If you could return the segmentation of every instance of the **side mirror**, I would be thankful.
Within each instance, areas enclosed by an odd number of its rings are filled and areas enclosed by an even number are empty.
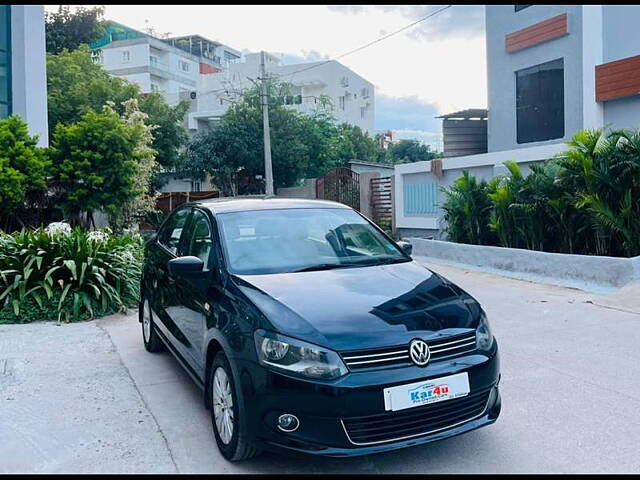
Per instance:
[[[410,256],[412,253],[412,244],[408,242],[400,240],[397,243],[405,253]]]
[[[182,256],[184,257],[179,257],[169,260],[168,265],[168,271],[170,275],[175,277],[191,273],[195,273],[203,271],[204,267],[204,262],[200,258],[193,256]]]

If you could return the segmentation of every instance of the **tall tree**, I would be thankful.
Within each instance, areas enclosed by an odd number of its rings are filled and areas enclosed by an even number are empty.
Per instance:
[[[47,55],[47,85],[49,129],[51,136],[59,123],[66,125],[76,122],[88,111],[101,112],[104,105],[109,101],[114,102],[120,110],[124,101],[140,95],[139,87],[120,78],[112,76],[101,66],[92,62],[88,46],[84,45],[73,51],[64,51],[57,55]]]
[[[159,174],[161,170],[165,171],[175,169],[181,165],[183,147],[187,142],[189,137],[182,123],[189,108],[189,101],[182,101],[174,106],[168,105],[160,93],[153,92],[146,95],[142,95],[139,101],[140,111],[146,114],[145,123],[154,125],[153,134],[153,140],[151,146],[157,153],[156,158],[156,168],[154,174],[153,184],[155,188],[162,187],[163,177]]]
[[[153,152],[148,149],[150,140],[148,128],[141,128],[139,118],[134,118],[128,110],[122,117],[110,105],[106,105],[100,114],[91,110],[84,114],[78,122],[70,125],[58,124],[52,139],[51,157],[53,162],[53,183],[61,192],[58,201],[66,215],[81,224],[84,218],[90,220],[95,211],[102,210],[108,215],[112,226],[119,228],[124,210],[131,207],[131,203],[148,192],[143,169],[153,168]]]
[[[251,180],[258,176],[264,176],[264,155],[262,115],[258,88],[253,88],[246,92],[224,115],[221,122],[213,129],[197,135],[187,147],[184,169],[198,175],[208,172],[212,175],[217,186],[227,195],[248,192],[247,187],[237,187],[239,179]],[[336,157],[334,140],[336,129],[330,117],[318,111],[314,116],[302,115],[284,106],[283,98],[288,94],[290,85],[271,80],[268,86],[272,158],[275,188],[295,185],[301,178],[320,175],[334,165]]]
[[[159,93],[141,94],[138,86],[120,78],[112,76],[101,66],[92,62],[89,49],[85,44],[73,51],[64,51],[57,55],[47,55],[47,70],[49,126],[51,136],[58,124],[68,125],[78,121],[89,111],[100,112],[107,102],[113,102],[118,113],[124,113],[124,103],[131,98],[138,99],[140,110],[148,115],[144,121],[149,125],[154,125],[152,148],[157,151],[157,164],[165,169],[173,169],[178,163],[180,153],[188,138],[187,134],[182,122],[188,109],[188,102],[184,101],[174,106],[168,105]]]
[[[89,44],[99,39],[105,33],[105,27],[103,18],[104,12],[104,7],[94,7],[90,8],[82,7],[78,7],[72,12],[69,6],[64,5],[60,5],[57,12],[49,13],[45,13],[46,47],[46,51],[50,53],[56,54],[60,53],[63,49],[73,50],[77,49],[81,44]]]
[[[45,182],[48,165],[46,154],[46,149],[37,147],[37,136],[29,136],[27,124],[16,114],[8,118],[0,120],[0,216],[5,217],[12,214],[15,209],[23,206],[29,194],[45,190],[46,186]]]
[[[374,162],[378,157],[377,153],[378,147],[374,138],[357,126],[344,123],[338,126],[337,135],[335,139],[336,145],[336,160],[341,165],[346,166],[350,160],[354,160]]]
[[[387,157],[390,163],[396,164],[401,163],[409,163],[421,161],[425,161],[440,157],[442,155],[438,152],[432,151],[429,145],[426,145],[419,141],[414,139],[402,139],[391,144],[387,151]]]

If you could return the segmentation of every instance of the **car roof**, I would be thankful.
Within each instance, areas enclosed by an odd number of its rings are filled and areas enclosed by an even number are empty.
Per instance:
[[[214,214],[223,213],[262,210],[285,209],[318,208],[350,209],[350,207],[340,203],[324,200],[296,198],[274,197],[268,197],[261,195],[245,196],[216,198],[190,202],[189,205],[199,206],[211,210]]]

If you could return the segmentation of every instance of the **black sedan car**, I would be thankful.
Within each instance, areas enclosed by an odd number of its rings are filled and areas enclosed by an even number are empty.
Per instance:
[[[211,409],[213,429],[220,452],[229,460],[246,459],[265,449],[333,456],[361,455],[425,443],[460,434],[495,422],[501,410],[498,351],[485,314],[478,302],[463,290],[410,258],[411,245],[394,241],[369,220],[345,205],[326,201],[254,197],[216,200],[185,204],[174,210],[147,244],[140,311],[144,344],[151,353],[167,348],[203,390],[205,405]]]

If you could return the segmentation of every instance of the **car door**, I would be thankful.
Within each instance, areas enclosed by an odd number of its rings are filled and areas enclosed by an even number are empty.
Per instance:
[[[186,231],[180,249],[180,256],[194,256],[200,258],[204,264],[203,271],[181,276],[175,279],[177,299],[179,306],[174,309],[173,319],[186,340],[185,347],[189,356],[188,361],[197,372],[204,372],[202,351],[206,332],[206,318],[210,310],[207,296],[212,284],[212,269],[214,252],[213,243],[213,231],[211,222],[206,212],[196,207],[191,214]]]
[[[191,207],[180,207],[174,211],[161,228],[158,234],[156,242],[156,248],[152,249],[153,258],[149,260],[153,270],[151,274],[152,281],[149,294],[151,299],[152,308],[159,321],[157,325],[161,332],[169,341],[172,347],[183,357],[188,353],[187,340],[175,322],[176,312],[180,307],[177,295],[175,278],[168,273],[168,262],[179,255],[189,216],[191,212]]]

